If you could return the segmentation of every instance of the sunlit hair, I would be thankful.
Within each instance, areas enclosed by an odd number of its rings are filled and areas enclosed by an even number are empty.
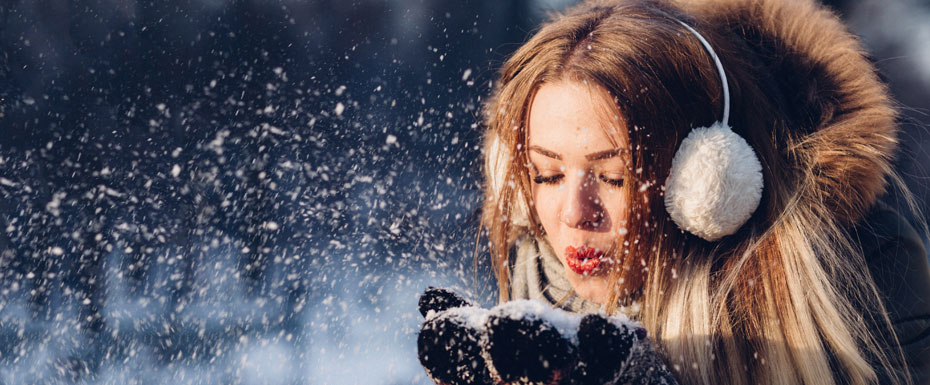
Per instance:
[[[735,26],[709,22],[697,2],[682,10],[665,3],[650,1],[594,1],[577,6],[547,23],[502,66],[500,80],[486,106],[485,175],[488,182],[482,214],[502,301],[510,299],[509,259],[515,240],[524,233],[544,237],[532,200],[527,153],[528,108],[541,84],[562,80],[587,82],[606,91],[614,100],[617,114],[628,129],[632,161],[624,190],[630,204],[628,233],[616,240],[608,312],[633,299],[641,304],[640,318],[683,384],[875,383],[877,367],[890,374],[890,383],[909,383],[893,369],[905,367],[901,350],[881,347],[896,340],[859,245],[851,240],[848,230],[884,192],[886,176],[896,181],[889,159],[896,146],[894,115],[889,96],[835,16],[811,3],[732,0],[732,22],[743,28],[743,37],[734,35]],[[707,126],[721,117],[722,93],[715,67],[700,42],[669,15],[689,23],[708,39],[721,58],[730,82],[733,104],[731,124],[755,149],[763,166],[765,188],[759,209],[740,231],[714,244],[680,231],[667,216],[661,191],[677,146],[693,127]],[[838,61],[844,69],[838,73],[818,73],[822,68],[797,66],[790,56],[772,65],[788,43],[820,53],[806,44],[833,44],[820,59]],[[836,104],[814,103],[790,93],[821,89],[839,94]],[[843,95],[824,84],[807,85],[825,77],[853,87]],[[773,22],[769,25],[752,27],[751,7]],[[831,31],[835,38],[806,43],[803,35]],[[797,40],[782,44],[768,40],[772,34]],[[787,20],[798,16],[809,17],[809,23]],[[836,110],[840,103],[856,107],[848,111]]]

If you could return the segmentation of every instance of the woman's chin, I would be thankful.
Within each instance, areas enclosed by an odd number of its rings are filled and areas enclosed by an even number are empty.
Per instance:
[[[569,267],[566,267],[566,274],[575,278],[576,280],[583,281],[606,279],[607,274],[608,270],[605,266],[598,266],[598,268],[589,270],[577,271]]]
[[[600,275],[578,274],[566,268],[566,275],[576,294],[589,301],[599,303],[603,303],[606,299],[606,294],[608,290],[607,278],[605,269]]]

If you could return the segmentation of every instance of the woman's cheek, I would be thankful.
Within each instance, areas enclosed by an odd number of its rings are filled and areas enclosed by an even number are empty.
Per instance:
[[[546,190],[555,190],[551,188],[537,187],[536,186],[535,203],[537,215],[547,233],[551,233],[555,231],[558,224],[559,201],[557,194]]]
[[[622,226],[627,218],[626,207],[626,201],[621,188],[611,187],[601,191],[601,196],[603,200],[602,204],[604,208],[606,216],[610,219],[610,223],[615,227]],[[611,230],[616,232],[616,228]]]

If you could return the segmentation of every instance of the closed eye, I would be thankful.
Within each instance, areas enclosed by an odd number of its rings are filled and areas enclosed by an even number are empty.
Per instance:
[[[608,178],[604,175],[600,175],[600,180],[604,182],[612,185],[616,187],[622,187],[624,182],[624,179],[620,178],[621,179],[614,179]]]
[[[555,184],[563,178],[563,174],[555,174],[557,175],[547,176],[538,175],[533,178],[534,183],[541,184]]]

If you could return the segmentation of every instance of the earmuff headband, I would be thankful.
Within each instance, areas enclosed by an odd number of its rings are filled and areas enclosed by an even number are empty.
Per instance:
[[[720,77],[724,99],[723,119],[707,127],[694,128],[682,142],[674,157],[665,188],[665,205],[670,216],[680,228],[709,241],[713,241],[734,233],[748,220],[759,205],[763,186],[761,162],[747,141],[732,131],[728,124],[730,103],[728,82],[721,62],[707,40],[691,26],[671,16],[665,15],[681,24],[698,39],[712,58]]]
[[[724,109],[721,122],[724,126],[728,126],[728,122],[730,106],[730,99],[728,83],[722,64],[717,55],[707,40],[699,33],[689,25],[675,18],[671,18],[678,22],[694,35],[696,37],[697,37],[712,58],[719,74],[721,82],[724,101]]]

